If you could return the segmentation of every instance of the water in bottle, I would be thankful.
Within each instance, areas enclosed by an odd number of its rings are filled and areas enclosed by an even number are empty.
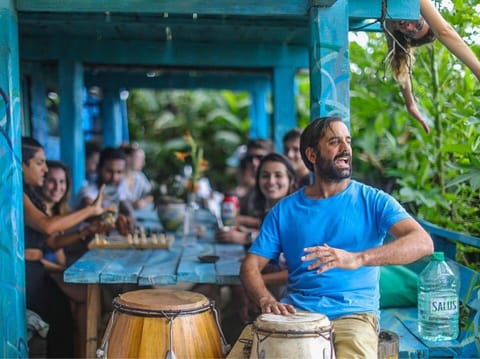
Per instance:
[[[459,331],[459,308],[458,289],[459,285],[457,277],[449,266],[445,261],[443,252],[434,252],[430,262],[421,273],[419,277],[418,300],[418,328],[420,336],[424,339],[432,341],[439,341],[452,340],[457,338]]]

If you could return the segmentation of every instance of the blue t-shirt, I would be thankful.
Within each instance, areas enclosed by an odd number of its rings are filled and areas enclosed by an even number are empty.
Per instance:
[[[366,266],[353,270],[334,268],[320,274],[306,268],[311,262],[302,262],[301,257],[306,254],[303,248],[327,244],[331,247],[338,248],[351,252],[358,252],[381,245],[388,231],[393,224],[410,217],[403,207],[391,196],[382,191],[352,180],[345,190],[329,198],[323,199],[312,199],[306,196],[303,188],[280,201],[269,213],[263,222],[259,235],[248,252],[270,259],[276,259],[282,251],[285,256],[289,272],[287,290],[281,301],[293,305],[298,309],[322,313],[331,319],[350,314],[364,312],[378,312],[379,304],[379,268],[375,266]]]

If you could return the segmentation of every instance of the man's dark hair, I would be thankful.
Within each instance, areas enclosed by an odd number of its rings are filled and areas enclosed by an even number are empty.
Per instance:
[[[119,148],[109,147],[107,147],[101,151],[100,156],[98,167],[98,170],[102,168],[106,161],[115,160],[126,160],[126,156],[124,152],[124,151]]]
[[[93,141],[90,141],[85,143],[85,156],[87,159],[91,157],[93,155],[101,152],[101,147],[97,142]]]
[[[247,142],[247,153],[249,153],[251,149],[262,149],[266,150],[269,154],[271,152],[275,152],[275,147],[273,142],[269,139],[262,138],[258,138],[256,139],[252,139]]]
[[[302,129],[298,128],[294,128],[290,130],[283,136],[282,142],[284,143],[288,141],[294,140],[300,138],[303,131]]]
[[[316,149],[319,141],[325,134],[327,128],[330,128],[331,123],[339,121],[343,122],[341,118],[337,117],[330,116],[326,117],[317,118],[310,123],[303,131],[301,135],[300,142],[300,148],[302,159],[307,167],[310,171],[314,172],[314,167],[312,163],[308,160],[305,152],[307,148],[311,147]]]

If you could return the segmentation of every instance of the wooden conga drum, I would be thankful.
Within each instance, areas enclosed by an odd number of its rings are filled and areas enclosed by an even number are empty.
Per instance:
[[[97,351],[97,357],[117,358],[224,358],[224,350],[225,340],[221,331],[214,306],[205,296],[199,293],[184,291],[160,289],[147,289],[124,293],[115,298],[113,302],[114,308],[105,332],[101,347]]]
[[[273,358],[305,358],[328,359],[334,359],[335,355],[333,341],[333,329],[328,318],[324,315],[319,313],[305,312],[298,312],[288,316],[269,314],[262,314],[253,322],[253,341],[250,354],[250,359]]]

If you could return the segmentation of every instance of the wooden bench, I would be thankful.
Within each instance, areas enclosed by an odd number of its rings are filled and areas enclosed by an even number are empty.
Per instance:
[[[480,358],[480,339],[478,335],[478,327],[480,316],[479,273],[454,261],[458,243],[480,248],[480,238],[475,237],[444,229],[423,220],[418,220],[421,224],[431,235],[435,244],[435,251],[443,251],[449,264],[458,275],[460,279],[460,290],[459,295],[461,303],[461,331],[458,340],[437,343],[423,340],[419,338],[417,326],[417,307],[382,309],[381,314],[381,328],[397,333],[400,339],[400,358],[440,358],[444,357],[455,358]],[[418,274],[428,264],[428,259],[424,259],[407,266]]]

